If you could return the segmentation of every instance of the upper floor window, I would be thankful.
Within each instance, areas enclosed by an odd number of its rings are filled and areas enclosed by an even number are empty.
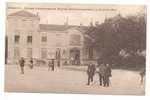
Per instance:
[[[15,43],[19,43],[20,36],[19,35],[15,35],[14,37],[14,41]]]
[[[27,43],[32,43],[32,36],[27,36]]]

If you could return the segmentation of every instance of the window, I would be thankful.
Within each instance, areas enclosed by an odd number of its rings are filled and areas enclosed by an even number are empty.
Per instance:
[[[19,43],[20,36],[19,35],[15,35],[14,40],[15,43]]]
[[[47,58],[47,49],[46,48],[42,48],[41,51],[41,58]]]
[[[27,56],[28,58],[32,58],[32,48],[27,48]]]
[[[15,47],[14,50],[14,58],[19,58],[20,56],[20,54],[19,47]]]
[[[42,42],[47,42],[47,37],[46,36],[42,36],[41,39]]]
[[[27,36],[27,43],[32,43],[32,36]]]

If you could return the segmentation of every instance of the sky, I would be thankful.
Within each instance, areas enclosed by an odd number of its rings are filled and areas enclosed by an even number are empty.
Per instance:
[[[122,16],[137,15],[141,13],[146,13],[146,6],[142,5],[104,5],[92,4],[94,5],[86,4],[57,4],[39,3],[7,3],[7,7],[6,14],[8,15],[11,13],[18,11],[23,10],[23,9],[35,14],[38,12],[38,13],[40,17],[40,23],[47,24],[61,24],[61,25],[67,22],[68,22],[69,25],[79,25],[81,24],[86,26],[90,25],[91,20],[94,24],[97,20],[100,24],[101,23],[106,19],[104,18],[108,18],[118,15],[116,14],[121,14]],[[31,8],[32,9],[27,9],[27,8]]]

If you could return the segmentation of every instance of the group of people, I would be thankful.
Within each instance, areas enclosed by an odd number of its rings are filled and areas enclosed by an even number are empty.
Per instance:
[[[87,85],[90,85],[91,82],[93,82],[93,78],[96,73],[98,73],[99,77],[99,85],[102,86],[103,84],[104,87],[108,87],[110,84],[110,77],[112,76],[111,73],[111,68],[109,64],[102,63],[97,65],[96,65],[92,63],[91,62],[88,66],[87,71],[88,79],[88,81]]]
[[[21,70],[21,74],[24,74],[24,71],[25,61],[23,57],[21,57],[20,61],[19,59],[19,63]],[[32,57],[29,61],[29,65],[30,69],[33,69],[33,61]]]
[[[110,78],[112,76],[111,71],[111,66],[109,64],[105,63],[101,63],[97,65],[92,62],[88,64],[87,72],[88,78],[87,86],[88,84],[89,86],[92,81],[93,83],[93,79],[96,73],[98,73],[99,79],[99,84],[100,86],[109,87],[111,83]],[[55,65],[55,59],[52,59],[48,61],[48,72],[49,70],[54,71]],[[21,74],[25,74],[24,73],[25,59],[22,57],[19,61],[20,68],[21,70]],[[145,73],[145,69],[144,69],[142,70],[141,70],[139,74],[140,74],[141,80],[140,79],[141,83],[142,84],[143,84]],[[29,64],[28,64],[30,69],[33,69],[34,65],[33,63],[33,59],[32,58],[29,60]],[[57,64],[59,65],[58,67],[61,65]]]
[[[20,68],[21,70],[21,74],[24,74],[24,72],[25,60],[22,56],[21,59],[19,61]],[[48,70],[54,71],[54,59],[52,59],[48,61]],[[30,69],[33,69],[34,65],[33,63],[33,59],[32,58],[29,60],[29,64],[28,64]]]

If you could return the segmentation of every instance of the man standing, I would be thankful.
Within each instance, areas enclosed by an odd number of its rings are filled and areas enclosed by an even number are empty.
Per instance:
[[[51,69],[52,65],[52,61],[50,59],[48,62],[48,71]]]
[[[105,77],[106,69],[105,64],[101,63],[103,64],[100,64],[99,69],[99,78],[100,86],[102,86],[102,83],[105,87]]]
[[[107,65],[106,63],[106,70],[104,78],[105,82],[104,81],[104,86],[105,86],[109,87],[110,79],[108,79],[112,76],[111,73],[111,68],[108,63]]]
[[[146,71],[144,67],[140,72],[141,82],[141,84],[143,84],[145,73]]]
[[[56,52],[56,58],[57,66],[60,67],[60,63],[61,57],[60,48],[58,48]]]
[[[21,59],[19,61],[20,66],[21,70],[21,74],[24,74],[24,65],[25,61],[23,57],[21,57]]]
[[[74,58],[73,57],[70,58],[71,60],[70,59],[71,65],[74,65]]]
[[[33,59],[31,58],[29,62],[30,64],[29,65],[32,70],[33,68]]]
[[[87,85],[90,85],[90,82],[93,82],[93,77],[95,73],[95,71],[96,69],[94,64],[90,63],[88,66],[87,73],[88,77],[88,81]]]
[[[48,62],[48,65],[49,69],[47,70],[50,70],[50,67],[53,72],[54,70],[54,59],[50,59],[52,60]]]
[[[52,59],[52,71],[54,71],[54,66],[55,68],[54,63],[54,59]]]
[[[60,67],[60,59],[58,59],[57,62],[57,66]]]

